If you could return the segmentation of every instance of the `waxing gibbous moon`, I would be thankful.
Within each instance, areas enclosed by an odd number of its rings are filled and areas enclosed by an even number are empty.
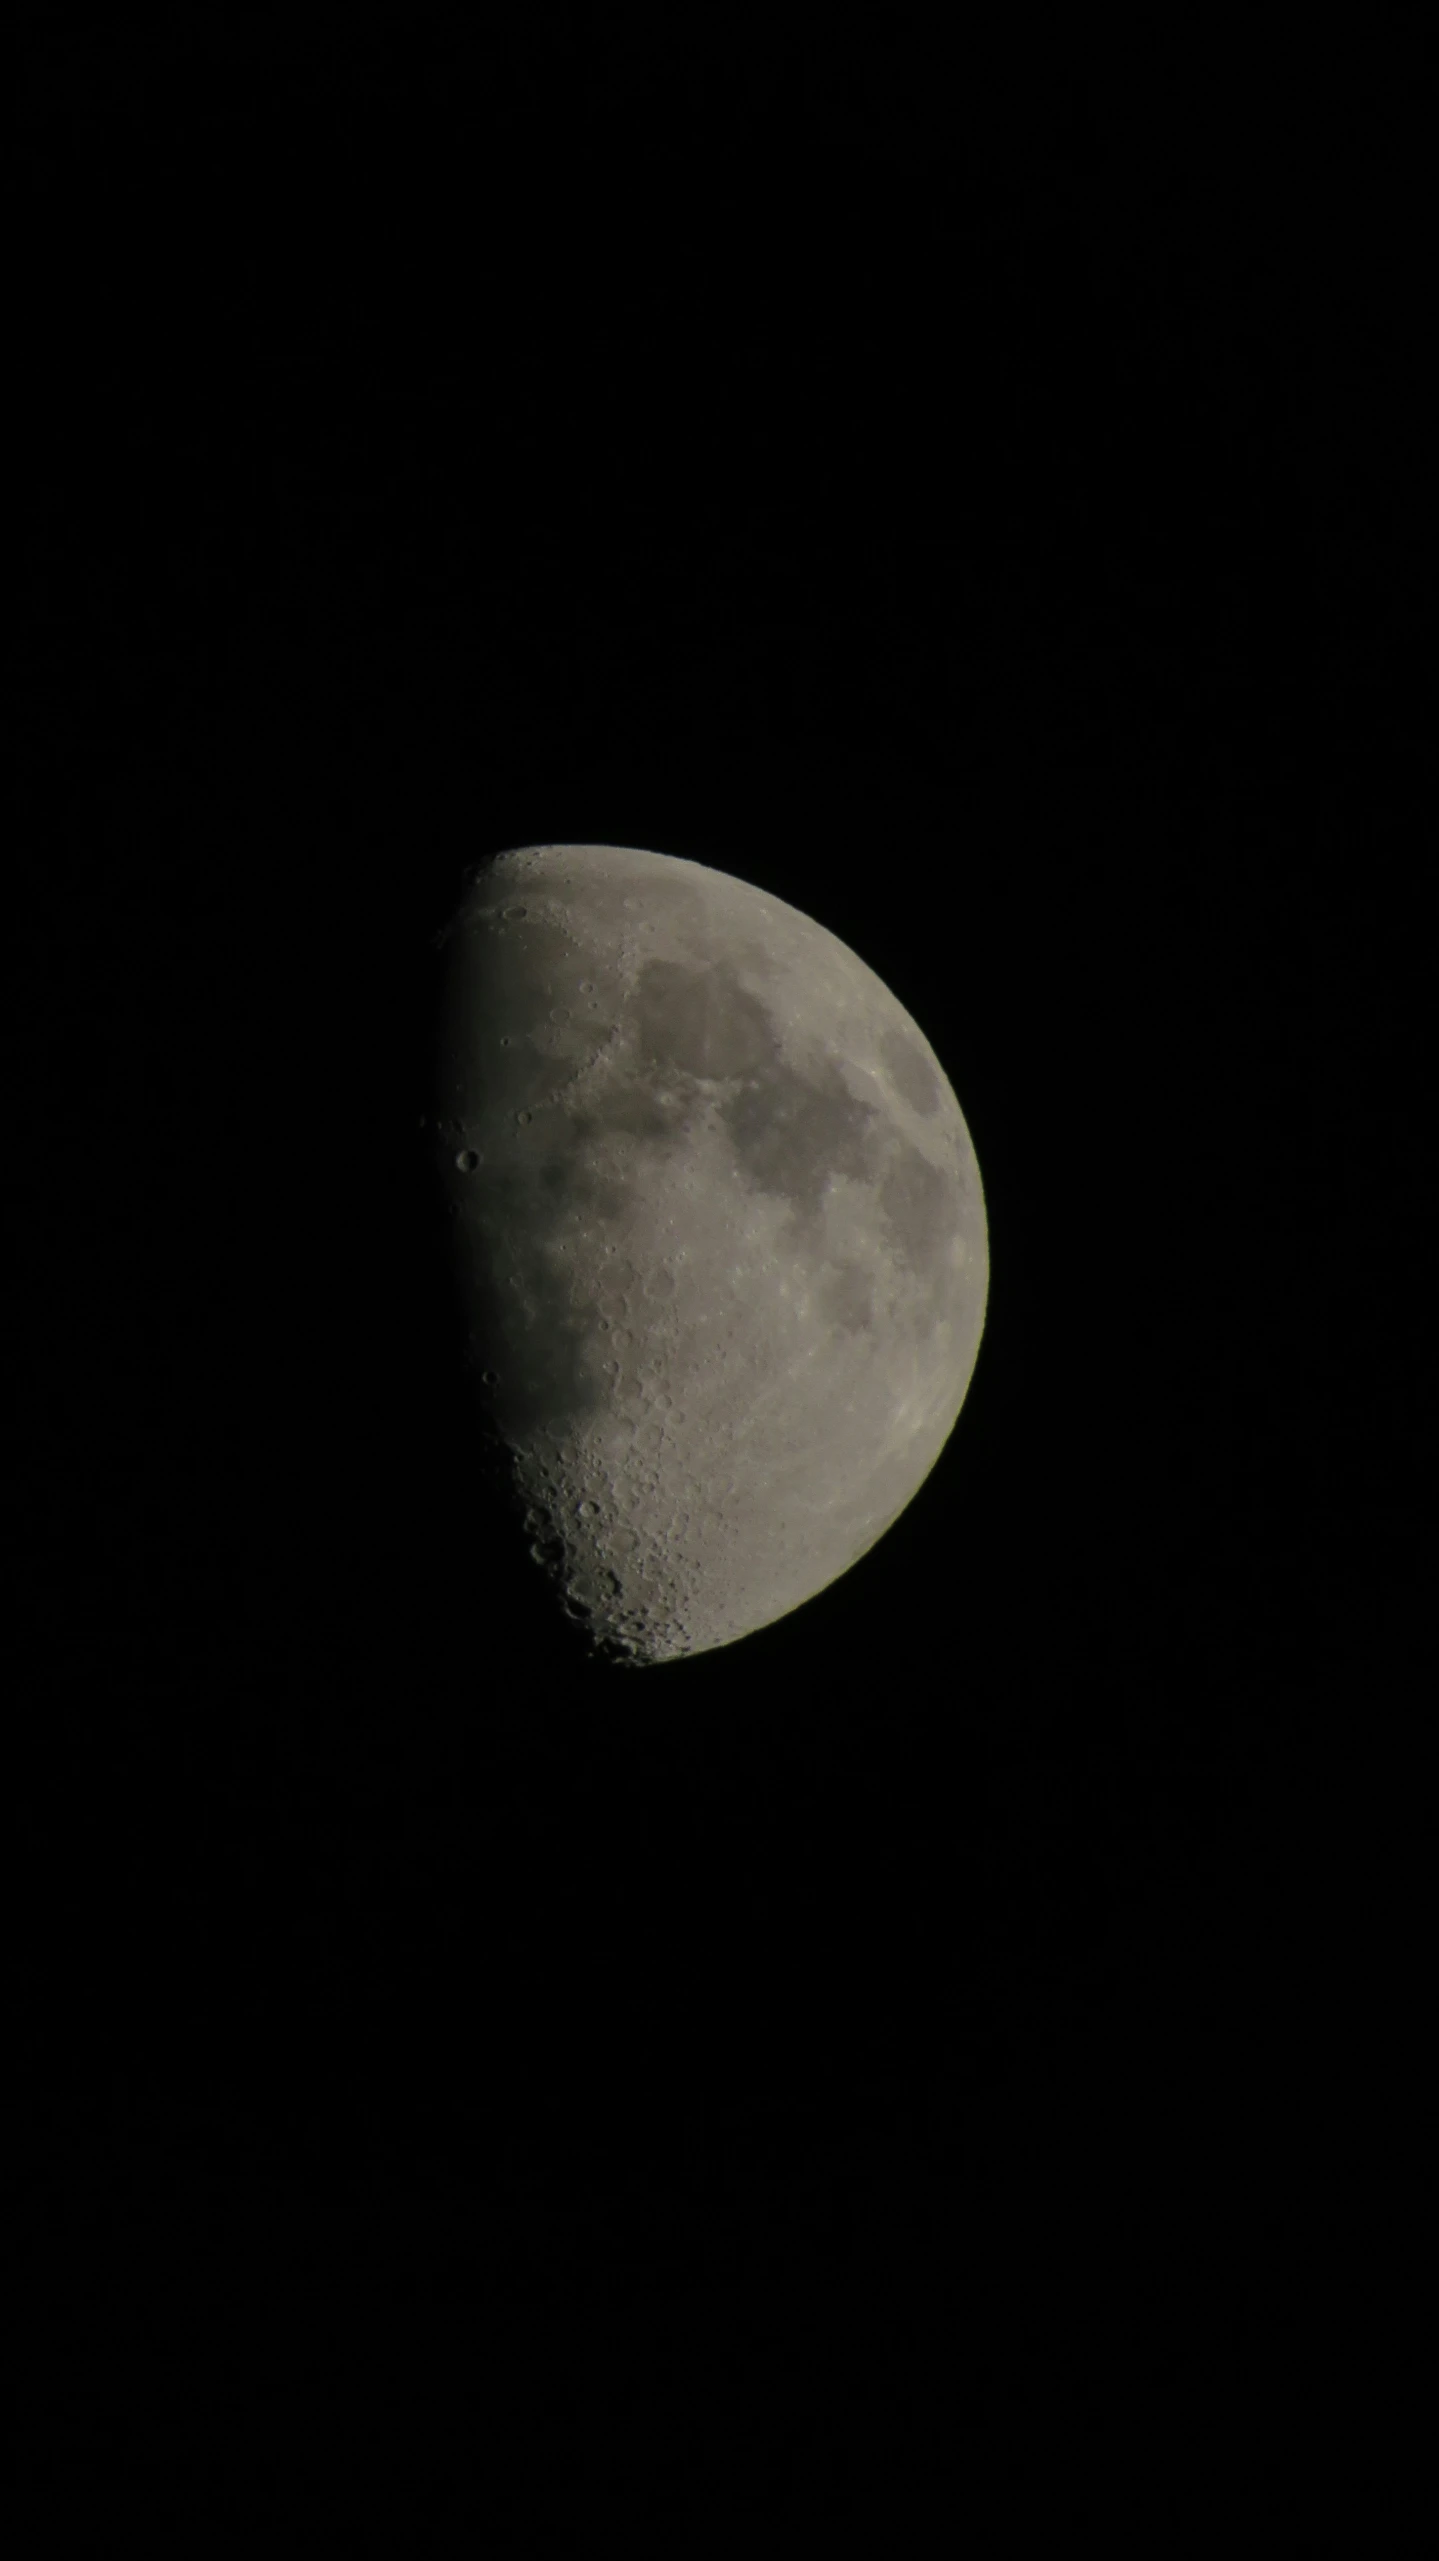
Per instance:
[[[958,1419],[979,1350],[989,1278],[980,1168],[957,1100],[930,1044],[884,983],[835,935],[779,898],[707,865],[625,846],[547,845],[510,850],[478,868],[438,943],[436,1168],[450,1203],[470,1366],[489,1436],[505,1449],[533,1549],[602,1655],[646,1666],[724,1646],[782,1617],[838,1578],[884,1534],[927,1477]]]

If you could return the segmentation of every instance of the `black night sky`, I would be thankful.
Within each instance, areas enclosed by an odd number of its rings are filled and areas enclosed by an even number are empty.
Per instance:
[[[807,2555],[849,2532],[873,2550],[1196,2552],[1305,2550],[1349,2478],[1357,2158],[1369,1862],[1400,1787],[1373,1740],[1420,1687],[1408,1621],[1433,1504],[1420,1490],[1418,1035],[1439,658],[1416,64],[1306,55],[1306,66],[975,36],[954,60],[891,27],[814,39],[791,11],[536,10],[501,37],[477,10],[28,10],[11,188],[25,266],[12,323],[20,420],[6,997],[12,1233],[9,1549],[19,1557],[15,2025],[32,2480],[63,2552],[92,2516],[186,2553]],[[976,1143],[990,1215],[990,1314],[972,1390],[941,1464],[881,1546],[805,1608],[739,1646],[636,1678],[591,1664],[477,1479],[422,1136],[433,937],[482,854],[566,839],[648,846],[736,871],[829,925],[889,983],[945,1061]]]

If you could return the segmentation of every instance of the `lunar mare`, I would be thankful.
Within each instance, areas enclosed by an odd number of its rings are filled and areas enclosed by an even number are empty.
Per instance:
[[[956,1096],[925,1037],[881,980],[835,935],[785,902],[722,871],[642,849],[563,844],[513,849],[477,870],[444,934],[437,1034],[437,1170],[451,1205],[470,1366],[511,1466],[533,1544],[600,1651],[645,1665],[724,1646],[785,1615],[845,1572],[892,1524],[930,1472],[958,1418],[978,1354],[989,1280],[980,1168]]]

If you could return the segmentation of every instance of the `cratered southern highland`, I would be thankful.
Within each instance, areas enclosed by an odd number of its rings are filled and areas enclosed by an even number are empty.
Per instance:
[[[626,847],[563,844],[512,849],[477,867],[438,943],[436,1166],[451,1207],[469,1364],[490,1446],[501,1448],[533,1548],[602,1656],[648,1666],[727,1645],[778,1619],[836,1580],[883,1535],[929,1475],[956,1422],[977,1360],[989,1280],[980,1168],[957,1099],[929,1042],[882,981],[835,935],[773,894],[697,862]]]

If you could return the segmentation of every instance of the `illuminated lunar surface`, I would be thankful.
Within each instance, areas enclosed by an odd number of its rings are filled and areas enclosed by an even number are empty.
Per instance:
[[[984,1325],[989,1263],[981,1176],[959,1103],[929,1042],[880,979],[835,935],[781,900],[716,869],[642,849],[564,844],[511,850],[480,868],[441,940],[436,1162],[452,1208],[470,1365],[490,1432],[505,1447],[533,1549],[603,1655],[645,1666],[727,1645],[785,1615],[840,1576],[884,1534],[932,1469],[962,1410]]]

